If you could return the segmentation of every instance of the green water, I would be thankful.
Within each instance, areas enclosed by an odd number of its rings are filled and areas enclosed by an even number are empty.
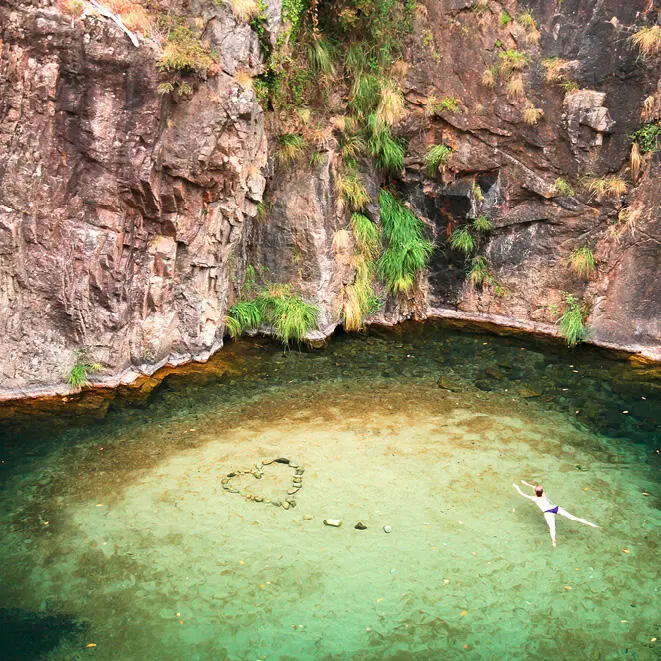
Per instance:
[[[118,395],[102,421],[75,415],[2,426],[0,514],[0,659],[236,660],[525,659],[661,659],[661,472],[661,383],[594,348],[574,351],[515,338],[460,332],[441,326],[404,326],[397,331],[359,337],[337,336],[326,350],[283,352],[266,340],[231,344],[199,375],[169,375],[158,389],[139,400]],[[289,510],[245,499],[222,488],[220,478],[237,469],[251,467],[263,457],[287,457],[304,467],[303,486]],[[554,503],[601,526],[598,530],[558,517],[558,547],[553,549],[542,514],[511,487],[519,479],[542,481]],[[283,464],[270,464],[261,480],[242,475],[233,483],[261,498],[284,499],[293,471]],[[343,520],[339,529],[322,525],[326,517]],[[364,531],[353,529],[358,519],[368,524]]]

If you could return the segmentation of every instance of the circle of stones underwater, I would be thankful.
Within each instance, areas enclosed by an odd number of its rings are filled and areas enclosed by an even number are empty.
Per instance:
[[[305,469],[301,466],[287,458],[280,457],[272,459],[263,458],[250,469],[238,469],[229,473],[221,479],[221,486],[229,493],[235,493],[241,495],[246,500],[268,504],[278,507],[282,507],[286,510],[296,507],[296,502],[294,495],[303,487],[303,474]],[[273,463],[277,463],[289,466],[294,472],[292,478],[292,485],[287,492],[287,497],[282,500],[274,500],[255,495],[245,490],[238,489],[231,484],[232,479],[242,475],[251,475],[256,479],[261,479],[264,474],[263,468]]]

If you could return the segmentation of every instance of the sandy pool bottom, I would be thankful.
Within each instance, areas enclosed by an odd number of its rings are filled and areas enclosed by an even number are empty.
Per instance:
[[[516,401],[494,393],[451,393],[420,382],[414,385],[297,387],[286,396],[264,395],[247,404],[240,417],[220,408],[164,425],[117,430],[112,438],[90,438],[61,453],[19,484],[23,491],[46,474],[55,487],[10,514],[39,520],[28,531],[14,527],[0,555],[5,570],[4,589],[14,604],[37,612],[56,607],[86,622],[86,631],[63,641],[47,655],[49,659],[197,660],[418,659],[660,659],[661,618],[658,502],[642,493],[658,491],[658,478],[644,462],[644,449],[618,445],[577,428],[560,414],[544,411],[537,401]],[[236,468],[249,467],[263,457],[289,457],[305,468],[304,483],[291,510],[249,501],[223,490],[219,479]],[[558,519],[558,549],[553,549],[539,509],[515,493],[512,481],[542,479],[552,499],[573,513],[602,525],[600,530]],[[282,464],[266,466],[264,479],[242,478],[244,487],[265,498],[284,499],[293,471]],[[340,529],[324,526],[325,518],[342,519]],[[358,520],[368,525],[364,531],[353,529]]]

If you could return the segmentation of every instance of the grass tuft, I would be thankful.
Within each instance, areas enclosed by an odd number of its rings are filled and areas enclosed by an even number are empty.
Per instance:
[[[361,254],[370,259],[375,259],[380,249],[380,240],[379,231],[377,225],[364,215],[359,213],[353,213],[351,220],[353,233],[356,245]]]
[[[404,108],[404,98],[402,93],[398,86],[391,80],[387,80],[381,87],[379,102],[376,111],[376,116],[379,123],[391,126],[401,119],[405,113]]]
[[[398,172],[402,170],[404,166],[405,150],[401,142],[394,138],[388,126],[380,121],[375,112],[367,116],[366,128],[368,136],[367,145],[372,156],[376,158],[382,169],[392,172]]]
[[[511,76],[508,80],[506,84],[506,89],[507,95],[513,99],[517,100],[523,98],[525,93],[525,87],[523,77],[521,74],[516,74]]]
[[[553,193],[558,196],[565,197],[571,197],[575,195],[575,191],[568,181],[561,177],[560,177],[555,180],[553,187]]]
[[[471,259],[471,265],[468,274],[468,279],[472,286],[483,286],[484,284],[488,284],[492,281],[492,277],[489,271],[486,259],[482,256],[476,256]]]
[[[424,225],[414,214],[397,200],[389,191],[382,189],[379,195],[379,201],[384,232],[387,245],[385,250],[378,263],[379,272],[388,290],[393,293],[405,292],[410,289],[418,273],[425,268],[433,250],[433,244],[423,238]]]
[[[595,260],[592,252],[590,248],[586,246],[576,249],[569,255],[568,262],[573,271],[583,278],[588,279],[594,273],[595,267]]]
[[[529,125],[536,125],[540,119],[544,114],[543,109],[535,107],[532,103],[528,103],[524,108],[522,112],[522,117],[525,123]]]
[[[634,45],[638,48],[642,56],[645,57],[657,53],[661,51],[661,27],[657,25],[643,28],[632,35],[631,40]]]
[[[483,72],[482,77],[482,84],[486,86],[491,88],[495,87],[498,71],[496,67],[490,67]]]
[[[453,231],[450,237],[449,241],[451,248],[461,251],[466,255],[468,255],[475,249],[477,244],[475,238],[471,232],[467,227],[463,226]]]
[[[628,190],[628,184],[620,177],[616,175],[609,175],[598,178],[588,178],[586,181],[586,187],[590,194],[598,200],[608,197],[618,198],[626,194]]]
[[[205,76],[216,64],[208,44],[200,39],[191,29],[180,21],[171,19],[167,26],[168,32],[163,47],[163,52],[157,62],[157,68],[163,72],[179,72],[191,74],[197,74]]]
[[[490,219],[484,214],[479,214],[473,221],[473,226],[477,231],[485,233],[489,232],[493,229],[493,225]]]
[[[340,229],[334,233],[332,241],[332,248],[335,253],[339,253],[344,252],[349,248],[350,244],[350,233],[345,229]]]
[[[91,363],[86,360],[81,351],[75,351],[74,354],[76,358],[76,361],[69,374],[68,381],[69,385],[78,390],[82,389],[83,387],[91,385],[88,378],[88,374],[101,371],[102,365],[98,363]]]
[[[630,155],[630,163],[632,179],[635,181],[638,177],[642,164],[642,157],[638,143],[639,142],[633,142]]]
[[[339,178],[338,183],[339,192],[342,199],[351,211],[359,211],[369,203],[370,198],[362,182],[357,174],[353,173],[348,173]]]
[[[228,332],[232,338],[238,337],[248,330],[259,327],[263,322],[263,316],[261,308],[257,300],[240,301],[230,308],[225,317],[225,321]]]
[[[442,166],[447,165],[453,150],[448,146],[443,144],[439,144],[430,147],[425,153],[424,158],[427,174],[431,177],[437,174]]]
[[[558,324],[560,334],[564,337],[569,347],[573,347],[587,336],[587,330],[585,323],[586,311],[584,307],[576,297],[564,291],[565,306],[565,310],[556,323]]]
[[[314,71],[326,76],[333,76],[335,73],[335,68],[333,64],[332,51],[330,42],[322,37],[314,38],[308,49],[308,59]]]
[[[279,147],[275,154],[277,162],[281,164],[286,164],[298,158],[303,153],[305,145],[305,141],[303,137],[297,134],[287,133],[288,134],[283,134],[278,137]]]

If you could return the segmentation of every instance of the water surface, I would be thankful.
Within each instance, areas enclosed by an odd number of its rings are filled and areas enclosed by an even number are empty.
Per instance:
[[[570,352],[558,346],[434,326],[406,325],[397,330],[360,337],[337,336],[325,351],[282,351],[264,339],[231,345],[198,374],[170,375],[157,390],[135,402],[118,396],[104,420],[57,418],[3,428],[0,576],[1,646],[8,659],[225,659],[229,660],[384,659],[661,659],[660,476],[659,381],[593,348]],[[306,469],[291,509],[250,501],[223,489],[220,480],[228,473],[276,456],[290,458]],[[599,530],[559,518],[557,548],[553,550],[541,512],[513,491],[513,480],[542,481],[555,503],[602,526]],[[261,480],[245,475],[232,482],[257,496],[275,501],[286,498],[293,471],[285,464],[270,464]],[[339,529],[322,525],[326,517],[343,520]],[[352,527],[359,519],[368,526],[362,532]]]

